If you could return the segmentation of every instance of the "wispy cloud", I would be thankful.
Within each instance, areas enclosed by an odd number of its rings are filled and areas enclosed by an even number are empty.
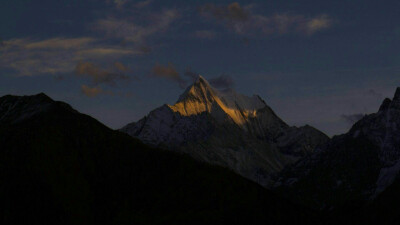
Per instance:
[[[113,4],[114,5],[116,9],[121,10],[128,8],[129,9],[133,8],[138,9],[142,9],[149,6],[154,1],[152,0],[137,1],[131,0],[107,0],[105,1],[109,4]]]
[[[142,45],[143,46],[139,46],[138,50],[142,53],[144,54],[148,54],[152,52],[152,48],[148,46]]]
[[[99,20],[93,25],[94,29],[104,33],[109,37],[118,38],[128,42],[139,43],[143,43],[145,40],[153,35],[161,33],[166,31],[178,17],[178,11],[175,9],[166,9],[159,13],[153,13],[148,20],[150,21],[147,25],[138,24],[127,18],[119,18],[115,16]]]
[[[115,5],[118,9],[122,9],[120,8],[124,7],[124,5],[129,1],[127,0],[115,0],[113,1]]]
[[[38,40],[33,40],[25,38],[13,39],[4,41],[4,47],[0,49],[0,67],[7,68],[16,71],[16,75],[23,76],[30,76],[48,74],[68,73],[73,71],[76,65],[79,61],[90,60],[103,60],[107,61],[111,59],[116,59],[127,56],[142,54],[140,51],[125,49],[120,46],[110,45],[106,44],[99,40],[88,37],[83,37],[79,38],[54,38]]]
[[[124,74],[131,71],[129,67],[120,62],[116,62],[106,68],[103,68],[93,63],[89,62],[79,62],[75,68],[75,72],[76,76],[89,79],[92,86],[84,85],[81,86],[81,92],[85,95],[89,97],[96,97],[100,95],[118,96],[125,97],[129,97],[131,93],[126,93],[116,90],[109,90],[103,88],[106,86],[111,87],[115,87],[118,82],[127,80],[131,78],[131,77],[135,78],[135,76],[128,76]]]
[[[108,69],[104,69],[90,62],[79,62],[76,67],[75,70],[75,74],[80,77],[87,77],[91,79],[92,83],[98,85],[98,84],[102,84],[115,85],[117,81],[121,80],[125,80],[129,79],[129,77],[123,73],[129,70],[126,66],[119,62],[114,63],[113,67]]]
[[[120,62],[116,62],[115,61],[114,66],[118,71],[122,72],[126,72],[130,71],[130,67],[129,69],[127,66]]]
[[[156,64],[152,69],[150,76],[159,78],[163,78],[177,83],[182,88],[184,88],[186,86],[186,82],[180,75],[178,71],[177,71],[172,63],[168,63],[167,67],[160,64]]]
[[[325,15],[320,15],[314,18],[309,19],[304,22],[304,24],[299,23],[300,30],[303,29],[303,31],[307,34],[311,35],[321,30],[329,28],[332,24],[332,20],[329,16],[324,14]]]
[[[141,9],[150,5],[153,1],[154,0],[146,0],[138,2],[134,5],[136,7],[134,8],[138,8]]]
[[[83,37],[81,38],[54,38],[37,41],[32,41],[30,42],[26,40],[20,39],[14,40],[9,42],[9,44],[13,45],[14,44],[18,45],[24,44],[25,49],[75,49],[83,47],[95,42],[96,40],[92,38],[88,37]]]
[[[75,53],[77,57],[82,58],[94,58],[113,57],[120,57],[128,55],[138,55],[143,53],[139,50],[133,50],[125,49],[118,47],[108,47],[104,46],[106,47],[98,47],[90,48],[82,50],[79,50]]]
[[[216,19],[223,20],[239,22],[244,22],[250,19],[250,12],[244,8],[239,4],[240,3],[235,2],[230,4],[222,6],[218,6],[212,3],[206,4],[201,7],[200,8],[200,12],[205,14],[206,15],[210,15],[216,18]]]
[[[88,29],[95,29],[101,33],[101,37],[92,37],[84,36],[71,38],[62,36],[58,37],[39,39],[34,39],[29,37],[4,40],[0,40],[0,67],[14,72],[15,76],[53,75],[55,79],[60,80],[66,78],[67,74],[74,74],[78,77],[87,79],[90,83],[81,87],[81,92],[88,96],[97,96],[101,94],[114,94],[119,92],[111,91],[105,92],[110,86],[114,86],[122,80],[133,78],[138,80],[137,76],[130,74],[132,72],[127,65],[121,63],[121,59],[124,63],[128,57],[151,53],[152,49],[148,42],[152,43],[153,38],[159,38],[161,34],[169,30],[179,16],[178,9],[162,9],[156,12],[143,9],[149,6],[154,0],[135,1],[129,0],[105,0],[112,8],[107,12],[108,16],[103,17],[87,24]],[[179,75],[174,78],[173,67],[170,63],[167,67],[155,66],[153,70],[155,76],[168,78],[177,82],[182,86],[185,82]],[[117,95],[127,95],[122,93]]]
[[[114,91],[103,89],[102,87],[96,86],[81,85],[81,87],[80,89],[82,94],[86,96],[91,98],[98,97],[102,95],[118,97],[126,98],[130,98],[134,95],[130,92],[122,91]]]
[[[88,97],[95,97],[101,94],[111,94],[111,92],[105,91],[102,88],[98,87],[90,87],[86,85],[82,85],[81,88],[81,93]]]
[[[286,13],[279,13],[269,16],[255,13],[252,5],[241,6],[239,3],[235,2],[227,5],[206,4],[199,9],[201,15],[209,19],[213,19],[227,27],[236,33],[242,35],[253,35],[257,34],[266,35],[278,34],[297,33],[308,35],[311,35],[321,30],[329,28],[332,24],[332,20],[328,15],[322,14],[311,17],[307,17],[303,15]]]

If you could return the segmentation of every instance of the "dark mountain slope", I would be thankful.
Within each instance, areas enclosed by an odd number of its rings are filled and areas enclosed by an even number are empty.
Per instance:
[[[321,218],[323,217],[324,224],[329,225],[335,225],[339,224],[344,225],[353,225],[357,224],[364,225],[395,225],[400,224],[400,180],[396,179],[393,184],[388,187],[379,195],[375,198],[367,201],[358,202],[354,202],[351,204],[342,205],[333,209],[333,210],[322,213]]]
[[[274,195],[255,183],[245,179],[226,169],[198,162],[186,156],[150,148],[125,134],[111,130],[92,118],[79,113],[66,104],[53,101],[44,94],[26,97],[8,96],[0,98],[0,223],[7,224],[233,224],[309,224],[310,213],[297,207]]]
[[[369,224],[381,224],[385,225],[396,224],[400,224],[400,179],[397,178],[393,184],[388,187],[385,191],[380,194],[374,202],[367,206],[363,213],[364,215],[368,215]]]
[[[317,149],[315,153],[301,160],[293,166],[287,168],[280,175],[278,184],[282,185],[278,188],[284,193],[290,195],[292,199],[297,199],[304,204],[321,209],[342,208],[356,208],[362,205],[369,204],[397,179],[400,169],[400,88],[397,88],[393,99],[385,99],[378,112],[365,116],[352,127],[348,133],[333,138],[326,144]]]

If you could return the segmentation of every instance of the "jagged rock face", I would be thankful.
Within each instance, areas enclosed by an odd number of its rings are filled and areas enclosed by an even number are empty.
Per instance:
[[[382,167],[380,171],[378,179],[376,183],[376,195],[382,191],[393,182],[400,170],[400,88],[397,88],[395,95],[392,101],[389,99],[385,99],[377,113],[367,116],[353,126],[349,133],[350,136],[356,137],[361,134],[366,136],[378,149],[378,156]]]
[[[276,115],[270,107],[257,95],[250,97],[242,95],[230,89],[222,91],[214,89],[201,75],[180,97],[175,105],[165,105],[149,113],[149,115],[137,122],[129,124],[120,130],[140,139],[146,143],[184,152],[199,160],[214,164],[221,165],[232,169],[238,173],[265,186],[272,185],[270,175],[281,170],[284,166],[293,162],[312,151],[318,145],[327,141],[329,137],[309,126],[300,128],[290,127]]]
[[[247,126],[250,118],[254,118],[259,110],[268,106],[257,96],[249,97],[236,93],[234,90],[218,91],[211,87],[209,83],[204,78],[200,77],[192,86],[190,86],[181,97],[176,104],[170,107],[174,112],[178,112],[182,115],[188,117],[188,116],[197,115],[206,112],[212,116],[216,121],[224,123],[228,120],[235,123],[243,129],[248,130]]]
[[[361,201],[375,197],[393,183],[400,171],[400,88],[398,88],[393,99],[385,99],[378,112],[364,117],[353,126],[348,133],[335,137],[325,145],[318,149],[316,153],[299,161],[298,163],[282,172],[282,176],[278,181],[283,185],[279,188],[286,190],[291,190],[293,195],[300,197],[300,200],[320,208],[334,206],[340,204],[344,204],[349,201]]]

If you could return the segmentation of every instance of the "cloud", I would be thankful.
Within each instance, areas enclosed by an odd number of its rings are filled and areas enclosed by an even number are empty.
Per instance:
[[[101,94],[109,94],[110,92],[105,91],[99,87],[90,87],[86,85],[82,85],[81,88],[81,90],[82,94],[83,94],[88,97],[95,97]]]
[[[148,46],[140,46],[138,49],[141,53],[146,54],[151,53],[152,52],[152,48]]]
[[[114,0],[114,3],[117,8],[120,9],[129,1],[127,0]]]
[[[303,31],[307,34],[311,35],[323,29],[326,29],[330,27],[332,23],[332,20],[326,15],[321,15],[314,18],[309,19],[302,24],[299,24],[301,30],[302,25],[303,27]]]
[[[358,113],[356,114],[351,114],[347,115],[343,114],[341,115],[341,119],[342,119],[348,123],[350,125],[352,125],[357,122],[365,116],[365,114]]]
[[[122,57],[143,54],[139,51],[135,51],[127,49],[123,49],[119,46],[109,45],[96,39],[87,37],[79,38],[54,38],[39,40],[31,40],[26,38],[14,39],[4,41],[4,47],[0,49],[0,67],[10,69],[15,71],[18,76],[29,76],[49,74],[69,73],[73,71],[77,63],[81,61],[93,60],[100,61],[108,61],[111,59],[115,60]]]
[[[106,38],[81,37],[69,38],[59,37],[35,40],[27,38],[22,38],[6,40],[0,42],[0,67],[15,71],[15,75],[22,76],[49,75],[48,74],[56,75],[69,73],[73,72],[76,65],[82,61],[89,61],[108,64],[112,61],[117,61],[122,58],[151,53],[151,49],[146,43],[149,37],[167,31],[168,29],[178,16],[178,12],[174,9],[164,10],[158,13],[151,13],[144,16],[141,14],[135,17],[140,17],[139,21],[144,22],[139,24],[133,21],[132,16],[127,16],[128,10],[124,10],[113,17],[104,18],[99,20],[93,24],[96,29],[106,34]],[[120,1],[108,0],[108,2],[122,6],[123,5],[135,2],[122,0]],[[136,3],[138,7],[143,7],[151,3],[150,1]],[[121,40],[116,41],[114,38],[120,38],[124,44],[121,44]]]
[[[240,6],[240,4],[236,2],[235,2],[225,6],[217,6],[211,3],[212,4],[205,4],[204,6],[200,7],[200,12],[208,16],[212,16],[219,20],[237,21],[241,22],[246,21],[249,19],[249,12]]]
[[[232,87],[234,86],[234,82],[232,78],[230,76],[224,75],[220,75],[220,76],[215,78],[209,79],[209,83],[213,86],[219,89],[233,88]]]
[[[77,49],[92,43],[95,42],[95,39],[87,37],[84,37],[80,38],[69,38],[71,39],[63,38],[54,38],[38,41],[26,42],[24,47],[27,49]],[[14,43],[11,41],[12,44],[15,44],[22,43],[17,41],[19,40],[14,40],[15,42]]]
[[[114,65],[115,68],[121,72],[126,72],[130,70],[129,68],[120,62],[115,62]]]
[[[279,13],[274,15],[268,16],[263,15],[253,12],[253,6],[251,5],[241,6],[239,3],[235,2],[227,5],[222,5],[206,4],[199,9],[201,15],[209,19],[213,19],[222,24],[234,32],[241,35],[264,35],[296,33],[307,35],[311,35],[321,30],[329,28],[332,24],[332,20],[329,16],[324,14],[311,17],[307,17],[303,15],[284,13]]]
[[[144,0],[146,1],[141,1],[135,4],[135,8],[142,9],[140,8],[144,8],[150,5],[153,1],[154,0]]]
[[[98,58],[109,57],[113,56],[114,57],[119,57],[127,55],[131,55],[142,54],[140,51],[136,51],[127,49],[118,48],[114,47],[115,48],[99,47],[95,47],[97,48],[92,48],[88,49],[80,50],[76,52],[76,55],[80,56],[84,58]]]
[[[114,68],[106,69],[101,68],[98,66],[90,62],[79,62],[76,66],[75,70],[75,74],[80,77],[86,77],[90,78],[93,84],[102,84],[115,85],[117,81],[122,80],[126,80],[130,78],[121,72],[127,72],[129,69],[121,63],[117,61],[114,65]]]
[[[199,30],[194,32],[194,36],[201,39],[213,39],[217,36],[216,32],[207,30]]]
[[[42,44],[36,46],[36,43],[26,39],[12,39],[14,40],[5,41],[6,46],[2,49],[0,49],[0,67],[11,69],[17,72],[17,75],[22,76],[29,76],[41,74],[51,74],[68,72],[72,70],[74,65],[72,61],[74,57],[73,52],[64,48],[58,49],[53,47],[49,49],[47,46],[43,48],[39,48]]]
[[[110,96],[127,98],[131,98],[133,95],[131,92],[115,91],[104,90],[104,89],[98,86],[91,87],[86,85],[81,85],[81,93],[90,98],[97,97],[101,95],[105,95]]]
[[[135,1],[137,0],[105,0],[107,4],[111,4],[111,5],[115,6],[115,8],[121,11],[126,10],[138,9],[142,9],[149,6],[153,1],[154,0]]]
[[[105,19],[101,19],[96,22],[93,26],[94,29],[104,33],[110,37],[122,39],[128,42],[138,43],[142,43],[148,38],[153,35],[161,33],[166,31],[178,17],[178,11],[174,9],[167,9],[169,10],[164,10],[160,13],[156,14],[152,14],[149,19],[149,24],[144,25],[140,25],[131,21],[126,18],[122,18],[110,17]]]
[[[174,82],[178,83],[181,88],[185,88],[186,84],[186,82],[180,75],[178,71],[177,71],[172,63],[168,63],[168,64],[169,65],[165,66],[158,64],[155,65],[152,70],[151,76],[160,78],[164,78]]]

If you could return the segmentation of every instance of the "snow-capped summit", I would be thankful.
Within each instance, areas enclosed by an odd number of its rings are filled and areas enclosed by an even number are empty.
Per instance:
[[[191,102],[195,101],[203,103],[209,103],[216,102],[226,108],[232,109],[235,108],[240,108],[244,110],[255,110],[260,109],[266,106],[265,102],[258,96],[249,97],[238,93],[234,90],[230,88],[225,90],[218,90],[213,88],[200,74],[196,81],[190,86],[186,90],[180,97],[176,103]]]
[[[201,98],[207,96],[211,97],[216,95],[215,91],[208,82],[208,81],[204,79],[201,75],[199,75],[193,84],[189,86],[179,98],[177,102],[181,102],[186,100],[184,99],[197,98]]]
[[[187,88],[174,105],[164,105],[154,110],[147,116],[135,123],[128,124],[120,130],[140,139],[146,143],[187,153],[197,159],[231,168],[238,173],[259,183],[268,186],[270,180],[269,175],[282,169],[284,165],[293,162],[302,156],[309,153],[316,146],[328,140],[327,136],[314,128],[310,127],[309,129],[290,127],[276,115],[272,109],[258,95],[246,96],[241,94],[232,89],[220,90],[214,88],[204,77],[199,76],[194,83]]]
[[[267,106],[261,98],[257,96],[250,97],[236,93],[233,89],[222,91],[215,89],[200,75],[197,80],[190,86],[186,90],[179,98],[175,105],[169,106],[174,112],[177,112],[184,116],[198,115],[205,112],[210,113],[214,118],[220,122],[230,119],[240,126],[244,129],[247,129],[246,124],[251,117],[256,117],[257,111]]]
[[[187,98],[193,97],[195,98],[202,95],[207,94],[206,92],[210,92],[212,88],[211,87],[209,83],[201,76],[199,75],[193,84],[186,88],[186,89],[180,96],[177,102],[183,101]],[[209,94],[213,95],[213,93],[209,93]]]

